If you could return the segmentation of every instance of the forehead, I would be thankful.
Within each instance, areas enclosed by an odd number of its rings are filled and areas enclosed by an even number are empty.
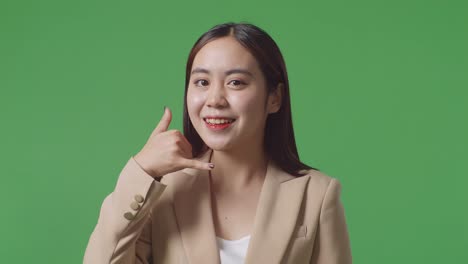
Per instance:
[[[259,74],[259,67],[257,62],[253,55],[232,36],[228,36],[214,40],[208,43],[203,47],[200,50],[195,57],[192,65],[192,69],[198,67],[206,69],[210,71],[223,71],[235,68],[242,68],[250,70],[252,73]]]

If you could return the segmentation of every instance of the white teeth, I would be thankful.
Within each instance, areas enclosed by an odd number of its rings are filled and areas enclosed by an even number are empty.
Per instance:
[[[233,120],[221,119],[205,119],[208,123],[215,124],[231,123],[233,122]]]

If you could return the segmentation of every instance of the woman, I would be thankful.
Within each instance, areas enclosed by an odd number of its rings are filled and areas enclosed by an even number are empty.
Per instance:
[[[288,79],[283,58],[278,47],[268,34],[254,25],[226,23],[214,27],[200,37],[191,50],[187,63],[184,102],[184,135],[176,130],[168,130],[172,117],[170,110],[165,107],[163,116],[142,150],[129,160],[120,174],[114,191],[104,199],[97,225],[91,236],[84,257],[84,263],[333,263],[351,263],[351,253],[344,212],[340,198],[340,182],[300,162],[296,147],[292,124]]]

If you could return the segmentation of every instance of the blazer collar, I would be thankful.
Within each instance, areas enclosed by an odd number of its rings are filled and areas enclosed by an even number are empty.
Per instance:
[[[245,260],[245,264],[262,263],[280,263],[295,229],[296,221],[300,210],[305,188],[309,177],[301,177],[297,178],[281,170],[271,159],[267,166],[266,174],[259,198],[252,232]],[[193,176],[190,181],[186,183],[187,188],[174,195],[174,205],[177,222],[180,228],[183,245],[190,263],[220,263],[219,252],[217,245],[211,206],[210,184],[208,171],[187,168],[182,171]],[[208,161],[213,150],[209,149],[198,160]]]

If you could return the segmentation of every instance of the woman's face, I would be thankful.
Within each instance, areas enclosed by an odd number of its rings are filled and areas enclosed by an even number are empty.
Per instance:
[[[197,54],[193,61],[187,95],[187,106],[190,119],[194,127],[204,142],[212,149],[226,151],[235,148],[250,148],[258,144],[263,144],[263,136],[266,119],[269,113],[276,112],[279,108],[278,103],[279,99],[272,96],[267,97],[267,91],[264,77],[255,58],[234,38],[229,36],[214,40],[205,45]],[[226,121],[233,122],[228,124],[221,123]]]

